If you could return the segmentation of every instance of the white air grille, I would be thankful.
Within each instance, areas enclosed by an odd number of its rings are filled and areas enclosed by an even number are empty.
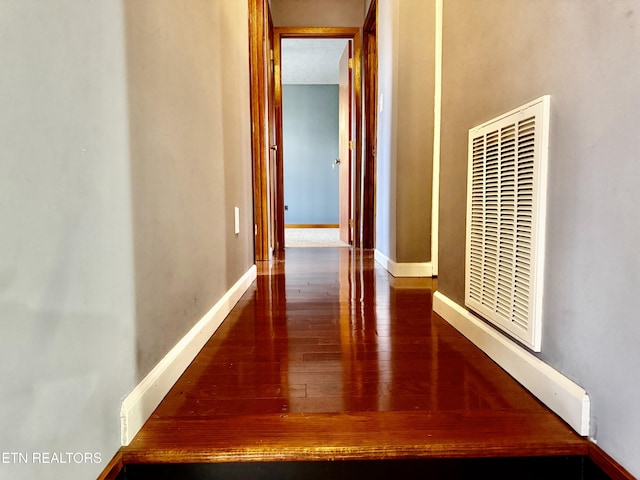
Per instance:
[[[469,131],[469,161],[467,203],[467,229],[465,302],[468,307],[507,332],[535,351],[540,351],[541,335],[542,293],[544,242],[544,220],[546,200],[546,181],[549,114],[549,96],[545,96]]]

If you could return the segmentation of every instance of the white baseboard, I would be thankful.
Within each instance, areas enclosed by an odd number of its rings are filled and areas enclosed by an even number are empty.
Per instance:
[[[585,436],[589,435],[590,400],[584,389],[538,358],[486,324],[482,320],[441,293],[436,291],[433,300],[433,310],[484,352],[542,402],[572,427],[579,434]]]
[[[394,277],[433,277],[432,263],[428,262],[399,263],[392,260],[378,250],[376,248],[374,255],[375,260],[380,264]]]
[[[123,447],[128,445],[161,401],[223,321],[257,276],[257,269],[254,264],[198,322],[168,353],[134,389],[123,401],[121,409],[121,443]]]

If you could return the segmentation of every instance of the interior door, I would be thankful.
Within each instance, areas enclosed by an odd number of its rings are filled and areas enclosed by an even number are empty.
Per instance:
[[[352,70],[351,66],[352,50],[352,41],[349,41],[341,57],[339,67],[339,183],[339,227],[341,240],[352,245],[351,184],[352,152]]]
[[[268,17],[268,31],[266,36],[268,61],[268,71],[266,76],[267,84],[267,96],[266,94],[269,144],[268,165],[269,231],[269,242],[270,254],[284,247],[284,243],[280,234],[281,219],[278,213],[278,205],[277,201],[279,189],[278,180],[278,144],[276,132],[276,105],[275,86],[276,82],[275,73],[276,68],[275,63],[274,51],[275,47],[274,36],[274,31],[270,9]]]
[[[365,137],[366,141],[364,162],[363,183],[363,197],[360,215],[362,223],[362,247],[368,249],[375,248],[375,184],[377,129],[377,100],[378,96],[377,85],[377,52],[376,25],[377,21],[376,14],[376,0],[372,0],[363,29],[364,33],[364,99]],[[358,239],[356,234],[356,244]]]

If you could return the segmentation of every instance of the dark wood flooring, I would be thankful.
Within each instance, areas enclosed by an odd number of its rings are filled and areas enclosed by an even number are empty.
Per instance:
[[[432,311],[432,293],[436,287],[435,279],[395,279],[374,262],[372,251],[308,248],[287,250],[282,259],[260,265],[258,278],[123,453],[124,464],[241,464],[245,462],[304,462],[323,460],[360,461],[544,457],[585,457],[589,444],[480,351]]]

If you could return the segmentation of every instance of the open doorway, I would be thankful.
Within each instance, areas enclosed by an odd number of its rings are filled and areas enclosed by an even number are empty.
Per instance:
[[[350,246],[351,234],[349,227],[351,199],[350,165],[351,157],[348,143],[351,139],[351,88],[349,64],[353,49],[352,40],[344,38],[283,38],[280,43],[284,204],[285,247]]]
[[[252,141],[255,236],[255,257],[258,262],[268,260],[285,246],[284,179],[282,136],[281,40],[287,38],[338,38],[351,40],[353,50],[350,68],[353,81],[350,90],[352,94],[351,135],[349,142],[349,161],[340,163],[350,166],[349,197],[351,201],[347,223],[351,244],[356,247],[363,246],[363,221],[367,220],[362,214],[363,194],[370,184],[365,182],[362,161],[362,139],[361,58],[362,50],[360,29],[352,27],[272,27],[267,0],[254,0],[249,4],[252,8],[250,26],[252,130]]]
[[[276,209],[281,216],[280,227],[281,245],[286,245],[285,236],[286,226],[295,228],[320,227],[339,228],[339,237],[346,246],[356,244],[355,216],[357,211],[358,169],[357,159],[360,148],[359,116],[360,108],[359,71],[360,33],[356,28],[274,28],[274,54],[277,121],[276,126],[278,150],[278,188],[276,192]],[[307,80],[306,84],[299,78],[290,78],[289,70],[294,75],[310,75],[322,62],[331,64],[331,79]],[[314,120],[304,119],[290,120],[287,115],[291,109],[310,112]],[[332,118],[330,127],[321,127],[318,117],[321,113]],[[335,141],[336,100],[338,111],[338,145]],[[305,164],[314,164],[306,173],[299,170]],[[332,141],[322,140],[323,135],[332,135]],[[337,184],[338,197],[334,196]],[[293,147],[288,141],[294,140]]]

